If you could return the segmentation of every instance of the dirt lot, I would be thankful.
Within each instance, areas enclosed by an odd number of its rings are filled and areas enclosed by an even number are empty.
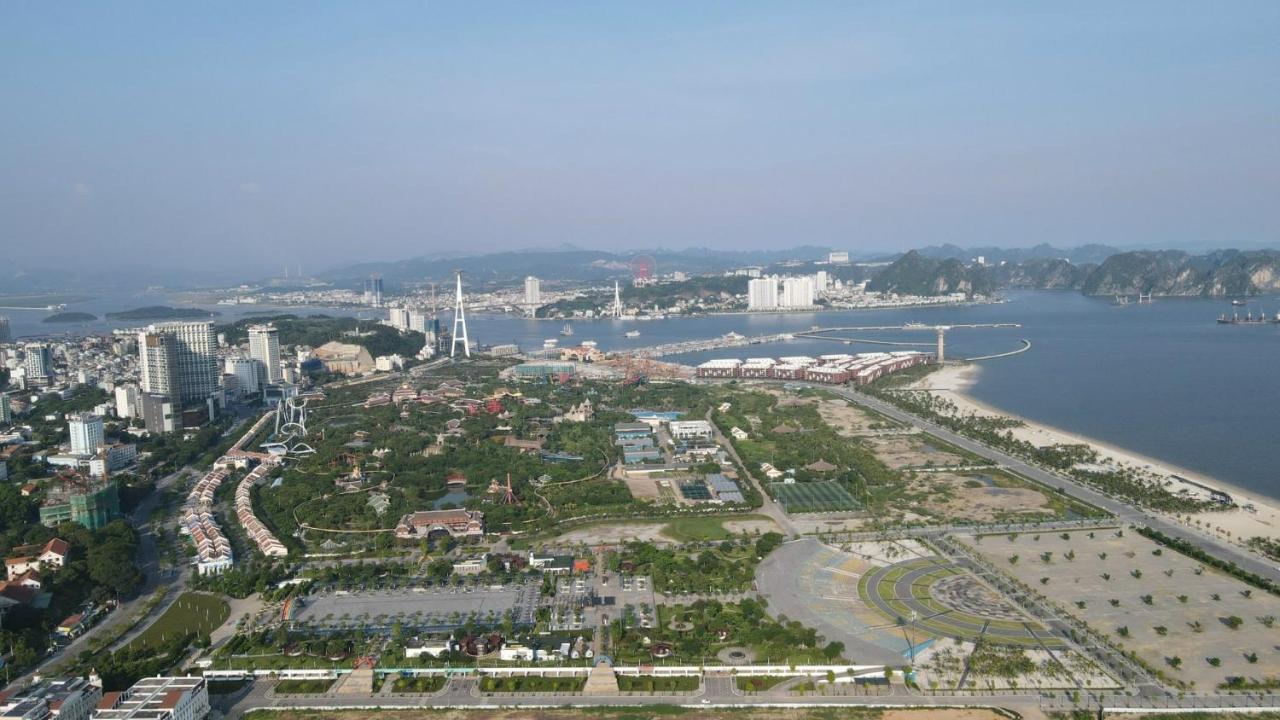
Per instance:
[[[868,438],[866,442],[881,460],[892,469],[927,466],[930,462],[934,466],[955,466],[968,464],[969,460],[962,456],[933,445],[928,437],[923,435],[899,435],[882,437]]]
[[[1194,686],[1197,691],[1209,692],[1229,676],[1274,677],[1280,670],[1280,627],[1270,626],[1280,614],[1280,599],[1215,571],[1168,548],[1162,548],[1131,530],[1098,530],[1091,539],[1088,532],[1052,533],[1036,534],[985,536],[976,544],[971,536],[963,539],[998,566],[1110,637],[1167,675]]]
[[[613,544],[631,541],[643,541],[672,542],[672,539],[661,533],[667,523],[614,523],[590,525],[578,528],[558,536],[556,543],[571,544],[584,543],[591,545],[600,543]]]
[[[626,484],[631,495],[635,498],[642,501],[657,502],[661,496],[660,490],[657,481],[652,477],[645,476],[643,477],[625,477],[623,480]]]
[[[873,431],[901,427],[891,421],[864,411],[843,400],[833,399],[825,399],[817,403],[818,411],[823,420],[842,435],[851,436],[861,435]]]
[[[780,529],[772,519],[763,519],[737,520],[726,520],[721,524],[728,532],[736,534],[749,534],[758,532],[761,534],[769,532],[775,532]]]
[[[926,513],[941,519],[963,518],[979,521],[992,521],[1023,513],[1029,514],[1047,512],[1048,498],[1038,490],[1025,487],[997,487],[987,479],[977,480],[973,476],[950,473],[936,472],[932,473],[918,473],[915,479],[908,481],[908,492],[920,497],[919,508]]]

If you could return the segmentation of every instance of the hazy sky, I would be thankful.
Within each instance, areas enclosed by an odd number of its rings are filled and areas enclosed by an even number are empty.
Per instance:
[[[1280,245],[1280,2],[1077,2],[589,3],[57,2],[11,0],[0,6],[0,264],[220,268],[258,264],[275,271],[286,259],[313,270],[347,260],[402,258],[442,250],[480,250],[572,244],[608,249],[697,246],[747,248],[817,243],[862,251],[934,244]]]

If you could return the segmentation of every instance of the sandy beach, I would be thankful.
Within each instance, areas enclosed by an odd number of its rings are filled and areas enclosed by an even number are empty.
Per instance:
[[[1208,497],[1207,491],[1193,484],[1181,482],[1172,476],[1185,478],[1231,495],[1237,507],[1229,510],[1205,512],[1176,518],[1184,524],[1199,526],[1237,544],[1256,536],[1280,538],[1280,502],[1210,477],[1091,438],[1072,433],[995,408],[973,398],[965,392],[975,384],[983,368],[978,364],[959,364],[946,366],[930,374],[910,387],[929,392],[954,404],[959,413],[1009,417],[1023,422],[1025,426],[1012,430],[1015,437],[1039,446],[1058,444],[1088,444],[1099,454],[1099,464],[1121,467],[1131,467],[1155,476],[1170,480],[1181,487],[1171,487],[1175,492],[1181,490],[1200,497]]]

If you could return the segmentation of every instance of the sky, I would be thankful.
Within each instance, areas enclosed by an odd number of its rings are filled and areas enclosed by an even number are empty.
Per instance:
[[[358,261],[572,244],[589,248],[775,248],[814,243],[866,253],[950,242],[961,246],[1106,243],[1128,247],[1280,247],[1280,3],[1276,2],[676,2],[347,2],[90,3],[13,0],[0,6],[0,261],[20,270],[46,267],[195,273],[301,265],[306,272]]]

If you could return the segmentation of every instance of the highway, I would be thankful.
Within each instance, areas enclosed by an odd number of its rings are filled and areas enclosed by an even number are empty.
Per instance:
[[[1280,569],[1242,549],[1157,514],[1147,512],[1096,490],[1073,479],[1029,463],[958,434],[888,403],[848,388],[823,387],[849,400],[905,424],[911,425],[1032,480],[1054,488],[1061,488],[1074,497],[1108,511],[1125,523],[1147,526],[1164,534],[1191,542],[1218,557],[1235,563],[1238,567],[1280,583]]]

